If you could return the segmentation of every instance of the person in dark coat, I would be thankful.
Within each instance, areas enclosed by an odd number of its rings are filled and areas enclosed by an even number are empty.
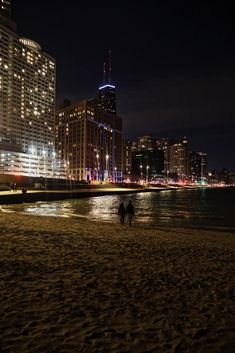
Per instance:
[[[120,218],[120,223],[123,224],[124,224],[125,218],[125,212],[126,214],[125,209],[125,207],[123,202],[121,202],[118,209],[118,214]]]
[[[128,225],[131,226],[132,219],[135,214],[134,206],[133,205],[131,199],[126,207],[126,213],[128,217]]]

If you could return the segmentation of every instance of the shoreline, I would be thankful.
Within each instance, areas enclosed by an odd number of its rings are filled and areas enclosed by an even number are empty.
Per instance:
[[[136,228],[146,230],[164,231],[168,231],[173,229],[177,232],[182,230],[182,229],[190,231],[205,231],[219,233],[227,233],[231,235],[235,233],[235,228],[231,226],[231,227],[218,226],[212,227],[214,226],[206,226],[184,225],[175,225],[151,224],[142,222],[138,222],[135,218],[132,225],[132,228]],[[111,221],[104,220],[100,221],[96,219],[89,219],[88,215],[84,216],[71,214],[72,215],[68,215],[48,214],[50,215],[43,214],[29,213],[20,211],[10,210],[2,208],[3,205],[0,204],[0,214],[9,214],[14,215],[14,214],[32,217],[46,218],[65,219],[84,222],[88,222],[92,224],[100,224],[109,225],[113,224],[113,220]],[[124,223],[123,229],[128,227],[127,223]],[[117,215],[117,220],[116,225],[118,224],[119,220]]]
[[[9,204],[31,203],[41,201],[56,201],[70,199],[76,199],[90,197],[103,196],[119,194],[137,193],[144,192],[155,192],[171,190],[176,190],[176,188],[167,187],[163,188],[158,187],[132,188],[111,187],[101,188],[96,188],[90,187],[89,189],[87,188],[76,190],[48,190],[44,191],[38,190],[30,190],[25,194],[18,190],[17,192],[0,192],[0,205]]]
[[[234,299],[235,243],[234,234],[194,229],[153,229],[137,227],[124,227],[118,224],[110,224],[77,219],[58,218],[17,214],[0,213],[0,258],[1,262],[0,273],[0,325],[1,337],[0,346],[2,350],[11,353],[61,352],[66,353],[79,352],[96,353],[94,352],[176,353],[187,351],[198,353],[232,353],[235,341]]]
[[[0,205],[8,204],[12,204],[31,203],[41,201],[55,201],[84,198],[100,196],[113,195],[133,193],[150,192],[170,191],[179,190],[196,190],[204,188],[209,189],[216,188],[221,189],[221,187],[206,187],[196,186],[192,187],[184,186],[176,186],[156,187],[152,186],[130,187],[126,186],[122,187],[113,185],[108,186],[104,185],[101,187],[98,185],[92,185],[88,187],[84,188],[81,184],[79,189],[65,190],[39,190],[29,189],[24,195],[20,189],[15,192],[7,191],[0,191]]]

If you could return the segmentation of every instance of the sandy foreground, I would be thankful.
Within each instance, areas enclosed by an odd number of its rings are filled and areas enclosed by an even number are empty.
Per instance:
[[[224,353],[234,352],[235,342],[234,284],[235,264],[235,234],[187,229],[153,229],[146,227],[129,227],[116,224],[100,224],[73,219],[41,217],[4,213],[0,213],[0,352],[24,353],[77,352],[170,352],[179,353],[183,352]]]

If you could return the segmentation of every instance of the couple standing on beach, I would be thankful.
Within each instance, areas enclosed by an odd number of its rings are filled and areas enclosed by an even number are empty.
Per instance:
[[[125,215],[127,215],[128,219],[128,225],[131,226],[132,219],[135,214],[134,205],[133,207],[132,201],[129,201],[129,202],[125,209],[125,207],[123,202],[119,205],[118,214],[120,217],[120,223],[123,224],[124,224],[125,219]]]

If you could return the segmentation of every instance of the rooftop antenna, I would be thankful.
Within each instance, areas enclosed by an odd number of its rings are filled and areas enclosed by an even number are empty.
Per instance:
[[[103,68],[103,85],[105,85],[106,81],[106,64],[104,61]]]
[[[112,65],[112,52],[113,51],[109,50],[109,79],[108,83],[111,84],[111,79]]]

